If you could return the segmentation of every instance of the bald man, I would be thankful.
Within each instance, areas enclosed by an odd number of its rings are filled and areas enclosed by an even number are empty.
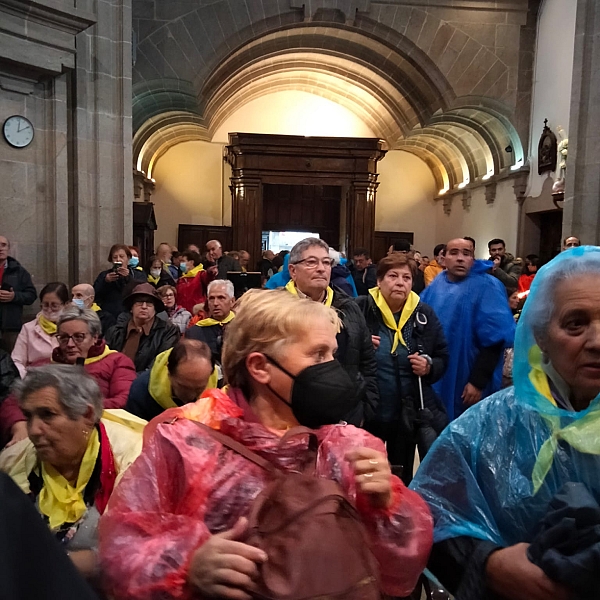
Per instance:
[[[514,344],[515,323],[509,308],[504,286],[499,280],[487,273],[493,262],[474,259],[472,242],[463,238],[448,241],[444,254],[445,271],[439,274],[421,295],[422,301],[433,308],[443,327],[450,352],[450,360],[445,374],[433,387],[443,400],[450,420],[456,418],[470,406],[501,388],[504,349]]]
[[[96,312],[100,320],[103,334],[112,326],[116,324],[116,320],[112,314],[101,309],[99,305],[95,303],[95,291],[92,285],[84,282],[73,287],[71,291],[72,295],[72,304],[81,308],[90,308]]]

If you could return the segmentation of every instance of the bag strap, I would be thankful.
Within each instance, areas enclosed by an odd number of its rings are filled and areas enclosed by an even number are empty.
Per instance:
[[[199,427],[213,438],[224,446],[239,454],[248,460],[256,464],[265,470],[271,473],[278,471],[271,463],[257,454],[251,451],[242,444],[228,436],[205,425],[196,421],[192,421]]]

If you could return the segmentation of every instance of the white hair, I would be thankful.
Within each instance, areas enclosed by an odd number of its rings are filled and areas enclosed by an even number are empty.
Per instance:
[[[20,405],[33,393],[49,387],[57,391],[59,401],[70,419],[75,420],[87,413],[89,406],[93,408],[96,423],[100,420],[103,410],[103,396],[97,383],[82,367],[73,365],[53,364],[29,369],[24,379],[16,382],[12,388]]]
[[[212,280],[208,285],[207,290],[207,296],[210,295],[212,289],[216,287],[224,287],[227,293],[230,298],[234,298],[235,296],[233,281],[220,279]]]

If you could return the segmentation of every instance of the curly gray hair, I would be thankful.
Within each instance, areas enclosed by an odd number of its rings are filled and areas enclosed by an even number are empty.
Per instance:
[[[57,323],[57,329],[63,324],[70,321],[79,320],[87,324],[89,332],[92,336],[100,336],[102,332],[102,328],[100,320],[95,311],[88,308],[82,308],[75,306],[68,306],[62,313]]]
[[[290,253],[289,264],[295,264],[299,262],[302,258],[303,253],[310,247],[318,247],[322,248],[329,253],[329,248],[328,244],[324,241],[318,238],[313,238],[309,237],[302,240],[295,245],[292,249]]]
[[[103,396],[97,383],[82,367],[70,365],[53,364],[30,369],[24,379],[17,381],[12,387],[20,406],[33,393],[49,387],[57,391],[59,401],[70,419],[75,420],[86,414],[90,405],[93,409],[96,423],[100,420],[103,410]]]

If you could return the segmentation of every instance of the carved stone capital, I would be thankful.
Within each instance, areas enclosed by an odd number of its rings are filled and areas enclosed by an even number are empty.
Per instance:
[[[496,198],[497,186],[496,182],[492,182],[485,186],[485,199],[487,204],[493,204]]]

